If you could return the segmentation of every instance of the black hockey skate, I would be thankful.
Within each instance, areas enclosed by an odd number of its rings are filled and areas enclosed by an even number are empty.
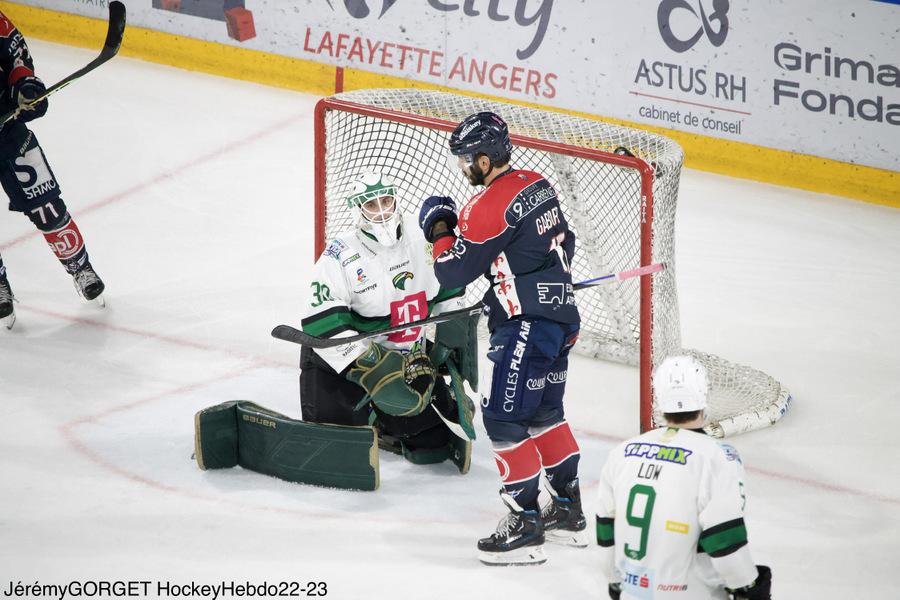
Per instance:
[[[7,278],[3,277],[0,281],[0,320],[7,328],[11,330],[16,320],[13,303],[15,300],[9,283]]]
[[[589,543],[586,520],[582,508],[578,479],[576,478],[565,486],[566,497],[556,496],[551,492],[551,502],[544,506],[541,512],[546,538],[548,542],[578,547],[587,547]]]
[[[543,564],[547,559],[542,546],[545,539],[543,524],[539,513],[535,510],[524,511],[511,496],[501,491],[501,498],[510,511],[500,522],[495,533],[478,541],[479,560],[486,565],[499,566]]]
[[[105,286],[89,262],[83,268],[73,274],[73,279],[76,289],[80,295],[89,301],[94,301],[102,307],[105,307],[105,301],[102,296]]]

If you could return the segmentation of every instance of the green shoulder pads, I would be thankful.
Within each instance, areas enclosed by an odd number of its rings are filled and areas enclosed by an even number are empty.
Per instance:
[[[247,401],[231,401],[199,411],[195,416],[195,453],[197,462],[201,469],[229,468],[238,465],[244,468],[294,482],[349,489],[376,490],[379,484],[379,472],[377,436],[373,427],[357,427],[310,423],[295,420]]]

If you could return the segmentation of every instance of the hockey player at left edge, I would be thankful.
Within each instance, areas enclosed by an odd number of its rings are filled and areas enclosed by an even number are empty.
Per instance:
[[[435,276],[446,287],[466,285],[483,275],[490,284],[484,296],[490,333],[491,383],[480,390],[483,422],[494,451],[502,485],[501,498],[509,510],[494,534],[478,541],[479,559],[487,565],[539,564],[545,561],[544,540],[584,548],[588,542],[577,474],[580,450],[564,415],[563,400],[570,351],[576,341],[581,325],[569,266],[575,251],[575,238],[566,221],[555,189],[540,173],[511,167],[512,146],[506,122],[496,113],[484,112],[467,116],[449,137],[450,159],[474,187],[485,187],[457,212],[453,199],[434,195],[423,202],[418,220],[426,238],[433,243]],[[551,498],[541,509],[538,500],[542,472],[548,479]]]
[[[23,108],[18,116],[5,124],[0,131],[0,182],[9,200],[9,210],[22,213],[28,217],[45,238],[52,251],[73,280],[77,292],[87,300],[105,305],[102,296],[104,284],[91,265],[82,235],[61,196],[60,188],[34,132],[24,124],[44,116],[49,106],[46,99],[29,108],[25,106],[45,92],[47,88],[35,74],[34,64],[24,37],[6,16],[0,13],[0,73],[3,79],[0,88],[0,113],[6,113],[18,107]],[[11,329],[15,319],[14,299],[5,264],[0,256],[0,319]]]
[[[438,313],[463,307],[464,287],[444,288],[433,275],[430,243],[426,243],[414,216],[401,213],[400,185],[387,173],[372,171],[357,174],[344,195],[354,219],[353,226],[332,238],[314,266],[301,326],[306,334],[330,338],[373,332],[372,338],[329,348],[301,348],[300,401],[303,422],[349,426],[374,426],[380,447],[400,454],[415,464],[431,464],[451,460],[463,474],[469,470],[472,443],[463,430],[474,432],[471,425],[474,405],[463,391],[462,378],[477,388],[477,357],[474,323],[464,319],[438,324],[434,342],[427,341],[425,326],[377,336],[377,330],[419,320]]]

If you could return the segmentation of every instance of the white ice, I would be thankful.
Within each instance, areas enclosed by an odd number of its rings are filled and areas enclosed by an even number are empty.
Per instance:
[[[0,593],[17,583],[63,584],[71,580],[146,580],[178,583],[323,581],[334,599],[415,598],[605,598],[605,582],[597,567],[597,549],[548,548],[549,563],[535,568],[489,568],[476,561],[475,540],[491,532],[503,514],[491,452],[481,429],[471,473],[462,478],[450,464],[419,468],[382,452],[380,490],[372,493],[336,491],[288,483],[240,469],[202,472],[192,460],[194,411],[228,400],[249,399],[296,418],[298,348],[268,336],[277,323],[297,323],[312,258],[312,112],[316,97],[141,62],[121,56],[52,98],[49,115],[33,124],[108,291],[105,311],[83,302],[29,220],[12,212],[0,218],[0,248],[17,298],[18,323],[0,335]],[[748,525],[754,558],[773,567],[775,599],[898,598],[900,550],[900,343],[900,275],[900,211],[850,200],[686,170],[682,178],[676,248],[684,344],[761,368],[786,384],[796,398],[792,411],[774,428],[734,438],[749,469]],[[597,475],[612,444],[637,432],[637,369],[575,358],[570,369],[567,410],[583,449],[581,468],[587,513],[592,513]],[[41,77],[51,83],[90,60],[94,52],[31,41]]]

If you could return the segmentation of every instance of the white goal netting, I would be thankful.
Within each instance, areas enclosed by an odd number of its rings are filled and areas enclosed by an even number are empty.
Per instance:
[[[774,423],[789,408],[790,396],[780,383],[761,371],[681,346],[674,257],[674,225],[683,152],[675,142],[657,134],[554,112],[442,92],[411,89],[370,89],[341,94],[321,101],[317,119],[317,164],[319,216],[317,243],[353,225],[343,196],[354,177],[367,170],[385,171],[400,182],[400,204],[405,211],[417,214],[420,202],[429,195],[449,195],[462,205],[474,191],[460,172],[447,163],[449,131],[467,115],[489,109],[506,119],[515,145],[511,164],[543,174],[559,191],[562,208],[577,240],[572,279],[576,282],[660,261],[667,267],[643,287],[639,278],[579,291],[577,295],[583,330],[575,351],[598,358],[642,366],[642,426],[649,427],[648,415],[656,415],[648,385],[652,367],[671,354],[689,352],[701,360],[708,369],[711,385],[709,433],[720,436],[756,429]],[[642,188],[641,171],[632,164],[625,165],[615,156],[624,150],[652,166]],[[471,303],[479,301],[488,285],[482,277],[466,291]]]

